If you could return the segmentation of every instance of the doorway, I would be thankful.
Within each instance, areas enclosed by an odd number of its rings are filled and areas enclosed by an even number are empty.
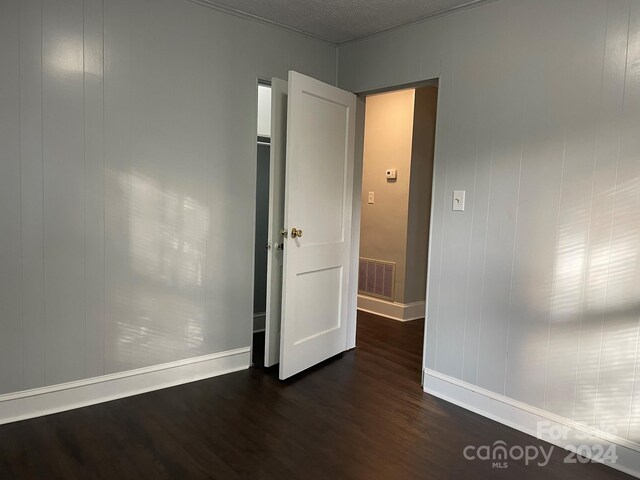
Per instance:
[[[362,95],[360,102],[352,93],[292,71],[286,80],[273,78],[270,87],[264,83],[258,85],[258,124],[270,117],[270,127],[259,134],[256,158],[256,245],[254,289],[254,364],[268,367],[279,364],[279,379],[285,379],[356,346],[357,312],[362,323],[359,333],[376,323],[386,329],[407,331],[406,338],[415,342],[415,350],[406,344],[400,350],[415,352],[415,370],[421,372],[422,327],[424,319],[437,92],[437,82],[381,93]],[[264,333],[260,320],[263,308],[266,318]],[[266,302],[263,286],[266,253]],[[362,158],[364,166],[362,178],[358,167]],[[404,334],[394,334],[389,338],[401,340]]]
[[[360,250],[358,262],[358,306],[356,347],[380,357],[393,360],[419,382],[421,378],[425,314],[426,310],[426,289],[433,167],[438,90],[437,82],[417,87],[366,95],[364,131],[360,239]]]
[[[355,341],[355,277],[356,268],[351,267],[353,236],[353,206],[359,204],[359,198],[354,198],[355,143],[357,99],[354,94],[295,71],[289,71],[287,79],[271,78],[271,119],[269,195],[267,244],[256,248],[267,248],[266,302],[264,342],[258,339],[253,346],[264,345],[264,367],[279,365],[279,379],[284,380],[350,348]],[[351,333],[354,340],[347,341]]]
[[[269,212],[270,170],[271,130],[271,86],[269,81],[259,81],[258,86],[256,150],[256,183],[255,216],[254,274],[253,317],[253,338],[252,361],[254,365],[260,366],[264,365],[264,348],[267,293],[267,280]]]

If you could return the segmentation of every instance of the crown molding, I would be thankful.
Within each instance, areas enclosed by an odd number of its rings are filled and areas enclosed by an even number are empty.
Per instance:
[[[306,38],[317,41],[337,48],[337,43],[331,41],[323,37],[306,32],[287,25],[239,10],[227,6],[221,5],[212,0],[188,0],[189,2],[209,8],[231,15],[247,20],[253,21],[265,25],[270,26],[299,35]]]

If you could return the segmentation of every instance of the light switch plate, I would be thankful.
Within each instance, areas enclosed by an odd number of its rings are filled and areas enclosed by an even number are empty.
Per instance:
[[[453,202],[452,207],[453,211],[464,211],[465,207],[465,197],[466,191],[462,190],[457,190],[453,191]]]
[[[375,192],[371,191],[369,192],[368,193],[368,204],[374,204],[375,202]]]
[[[393,179],[391,180],[397,179],[397,169],[387,169],[385,173],[387,179]]]

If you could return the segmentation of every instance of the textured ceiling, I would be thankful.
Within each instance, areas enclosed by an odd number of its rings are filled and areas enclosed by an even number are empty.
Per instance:
[[[478,2],[480,0],[203,0],[197,3],[207,3],[274,22],[335,43],[340,43],[365,36],[400,25]]]

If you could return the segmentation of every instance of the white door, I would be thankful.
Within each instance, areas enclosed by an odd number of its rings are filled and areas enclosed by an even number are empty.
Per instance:
[[[285,196],[285,222],[288,235],[284,240],[284,263],[280,354],[280,378],[285,379],[347,349],[347,330],[354,154],[356,95],[295,72],[289,72],[288,93],[287,136]]]
[[[285,154],[286,150],[287,82],[283,80],[274,78],[271,85],[271,132],[270,165],[269,216],[268,237],[267,278],[265,336],[265,354],[264,363],[267,368],[278,363],[280,356],[280,336],[283,272],[283,243],[280,231],[284,225]]]

